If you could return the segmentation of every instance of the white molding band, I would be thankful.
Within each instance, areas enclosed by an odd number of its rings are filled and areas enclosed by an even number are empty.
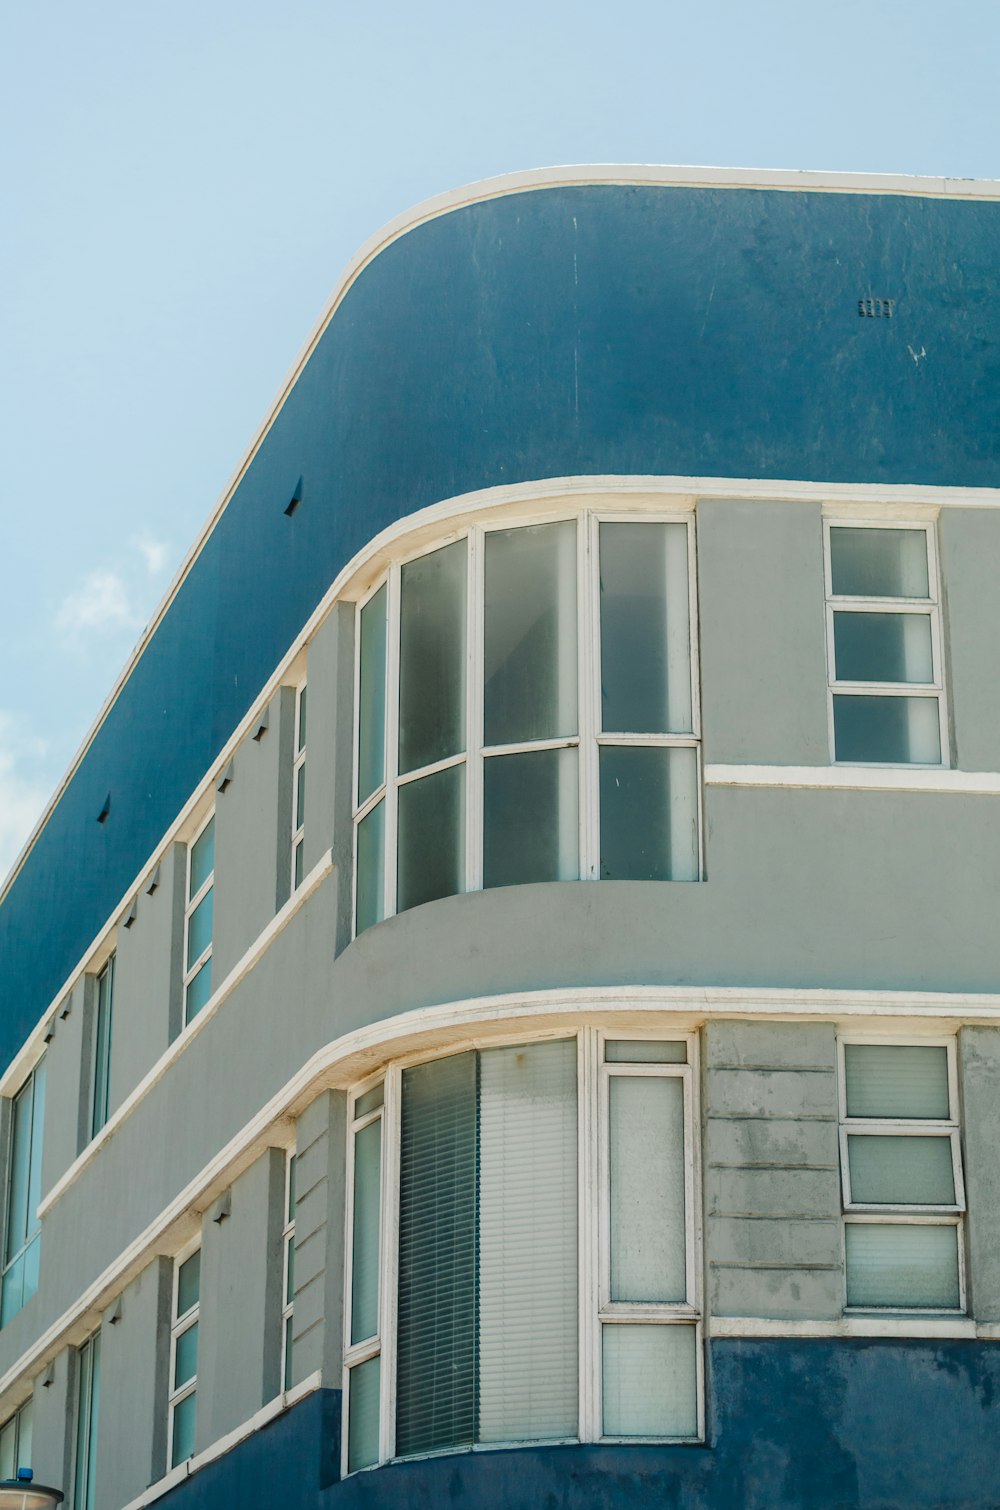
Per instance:
[[[839,765],[831,766],[802,766],[706,764],[704,768],[705,785],[791,789],[813,789],[894,792],[948,793],[963,795],[1000,796],[1000,772],[967,772],[953,769],[931,768]]]
[[[957,1339],[1000,1340],[1000,1327],[979,1324],[968,1316],[888,1316],[846,1314],[834,1320],[767,1319],[751,1317],[707,1317],[706,1326],[708,1338],[757,1338],[766,1339],[878,1337],[882,1338]]]

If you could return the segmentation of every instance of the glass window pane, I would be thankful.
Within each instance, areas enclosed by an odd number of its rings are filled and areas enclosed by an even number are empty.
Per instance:
[[[847,1116],[863,1118],[938,1119],[947,1120],[949,1116],[948,1054],[945,1046],[848,1044],[844,1047]]]
[[[358,804],[363,803],[385,780],[385,736],[387,617],[388,587],[384,584],[361,610],[360,623],[359,742],[358,751]]]
[[[203,1009],[211,994],[211,958],[201,968],[188,984],[187,988],[185,1006],[185,1022],[190,1022]]]
[[[836,694],[834,699],[835,758],[839,761],[856,761],[897,764],[941,764],[941,754],[938,699],[934,697],[874,696]]]
[[[30,1157],[27,1220],[27,1234],[39,1233],[40,1225],[37,1210],[41,1197],[43,1139],[46,1081],[46,1065],[44,1057],[35,1069],[32,1104],[31,1151]]]
[[[835,672],[837,680],[855,682],[930,683],[934,681],[930,616],[923,614],[836,612],[834,616]]]
[[[190,916],[188,926],[188,941],[186,961],[186,968],[190,968],[209,946],[212,941],[214,894],[214,886],[206,894]]]
[[[193,1391],[174,1407],[171,1463],[174,1467],[194,1453],[195,1433],[196,1392]]]
[[[687,1296],[685,1222],[683,1081],[678,1077],[646,1077],[615,1075],[609,1079],[610,1299],[618,1301],[683,1303]]]
[[[556,737],[577,733],[577,676],[576,525],[572,521],[487,533],[485,545],[485,743],[489,746]]]
[[[15,1416],[5,1424],[0,1432],[0,1479],[11,1479],[15,1477],[17,1466],[16,1455],[17,1420]]]
[[[687,1043],[680,1041],[670,1041],[610,1040],[605,1042],[605,1061],[611,1063],[617,1062],[632,1063],[678,1063],[683,1064],[687,1062]]]
[[[951,1141],[949,1136],[856,1135],[848,1136],[851,1196],[854,1202],[866,1204],[954,1205],[955,1191]]]
[[[306,767],[304,762],[298,769],[296,773],[295,802],[295,827],[297,831],[305,823],[305,775]]]
[[[694,1326],[676,1325],[615,1324],[602,1326],[603,1358],[603,1433],[610,1437],[696,1437],[698,1432],[697,1411],[697,1340]]]
[[[23,1247],[28,1232],[28,1207],[30,1175],[33,1080],[29,1082],[15,1099],[12,1120],[12,1145],[10,1163],[6,1244],[6,1256],[8,1260]]]
[[[362,1117],[382,1107],[384,1103],[384,1081],[380,1083],[358,1097],[355,1103],[353,1115],[355,1119]]]
[[[294,888],[296,889],[301,885],[303,877],[304,853],[304,842],[301,840],[295,844],[294,859]]]
[[[484,887],[579,878],[578,756],[576,747],[490,757],[484,763]]]
[[[292,1387],[294,1375],[293,1358],[293,1316],[287,1316],[284,1323],[284,1358],[283,1389],[287,1391]]]
[[[405,773],[465,751],[465,693],[467,558],[467,542],[463,539],[401,567],[399,727],[399,772]]]
[[[33,1400],[29,1399],[21,1409],[17,1417],[17,1467],[30,1468],[32,1464],[33,1446]]]
[[[385,850],[384,827],[385,803],[383,798],[359,823],[357,845],[357,888],[356,933],[360,934],[367,928],[382,920],[385,915]]]
[[[376,1464],[379,1458],[380,1378],[380,1357],[376,1356],[352,1369],[349,1378],[348,1471],[352,1472]]]
[[[698,876],[697,795],[697,752],[688,748],[605,746],[600,749],[600,794],[601,878],[609,879],[664,880],[696,880]]]
[[[957,1226],[951,1225],[867,1223],[850,1222],[846,1225],[847,1301],[852,1306],[959,1309],[960,1300]]]
[[[479,1441],[490,1442],[575,1437],[578,1429],[577,1048],[575,1039],[483,1051],[480,1056],[479,1255]]]
[[[98,995],[95,1052],[95,1070],[91,1134],[96,1136],[107,1120],[109,1107],[112,995],[114,957],[112,957],[98,979]]]
[[[298,725],[297,732],[296,753],[300,753],[305,748],[307,731],[307,687],[303,686],[298,695]]]
[[[23,1261],[22,1304],[26,1304],[37,1291],[39,1278],[40,1252],[40,1233],[36,1232],[34,1238],[30,1240],[24,1252]]]
[[[691,659],[689,614],[687,525],[681,524],[643,523],[601,523],[600,538],[602,729],[607,732],[634,733],[684,733],[692,731]]]
[[[24,1275],[26,1258],[23,1254],[4,1271],[0,1299],[0,1329],[4,1326],[24,1305]]]
[[[290,1305],[294,1302],[295,1284],[295,1252],[294,1233],[286,1239],[285,1305]]]
[[[191,849],[189,899],[195,896],[207,880],[214,870],[214,814]]]
[[[400,912],[428,901],[460,893],[465,885],[465,831],[464,816],[466,769],[463,763],[403,785],[398,793],[398,841],[397,908]]]
[[[178,1389],[191,1380],[197,1372],[198,1323],[196,1322],[176,1338],[173,1388]]]
[[[294,1154],[288,1159],[286,1189],[286,1222],[294,1221],[296,1208],[296,1181],[297,1159]]]
[[[352,1279],[351,1342],[357,1343],[378,1334],[380,1206],[381,1200],[381,1153],[382,1123],[379,1119],[365,1126],[355,1137],[354,1166],[354,1209]]]
[[[179,1266],[177,1289],[177,1317],[182,1316],[198,1302],[200,1293],[200,1250],[198,1250]]]
[[[922,530],[833,527],[830,532],[832,590],[834,594],[852,596],[925,598],[929,596],[926,533]]]

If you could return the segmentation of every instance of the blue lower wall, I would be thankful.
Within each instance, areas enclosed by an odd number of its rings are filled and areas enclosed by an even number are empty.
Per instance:
[[[649,1506],[704,1510],[990,1510],[1000,1505],[1000,1415],[1000,1345],[976,1343],[872,1340],[718,1340],[709,1346],[709,1443],[700,1447],[608,1446],[547,1447],[457,1454],[385,1467],[337,1482],[339,1393],[321,1391],[190,1480],[163,1501],[166,1510],[281,1506],[283,1510],[441,1510],[455,1505],[477,1510],[622,1510]]]

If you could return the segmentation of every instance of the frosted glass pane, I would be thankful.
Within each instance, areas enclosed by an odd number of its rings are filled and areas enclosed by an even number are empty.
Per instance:
[[[847,1301],[850,1306],[957,1309],[960,1303],[957,1227],[953,1225],[849,1223],[845,1227],[847,1271]]]
[[[381,1107],[384,1103],[384,1083],[380,1083],[356,1099],[354,1110],[354,1118],[359,1118]]]
[[[949,1094],[947,1049],[943,1046],[847,1044],[844,1049],[847,1111],[848,1116],[862,1118],[949,1119]]]
[[[206,894],[190,916],[188,924],[188,943],[186,961],[186,968],[190,968],[200,957],[212,942],[213,928],[214,886]]]
[[[572,1040],[483,1051],[480,1057],[479,1441],[496,1442],[576,1436],[578,1427],[577,1184],[577,1134],[576,1041]]]
[[[181,1264],[178,1272],[176,1317],[182,1316],[198,1302],[200,1294],[200,1249]]]
[[[398,793],[398,841],[397,908],[400,912],[428,901],[460,893],[465,885],[465,831],[464,816],[466,769],[463,763],[403,785]]]
[[[0,1432],[0,1479],[11,1479],[15,1477],[17,1466],[16,1453],[17,1422],[15,1417],[6,1424]]]
[[[377,1356],[350,1370],[349,1384],[348,1472],[353,1472],[377,1463],[379,1456],[380,1384],[380,1357]]]
[[[385,917],[385,847],[384,826],[385,800],[378,803],[358,825],[356,931],[358,935]]]
[[[928,597],[927,537],[923,530],[906,530],[834,527],[830,530],[832,590],[836,595],[879,597]]]
[[[30,1399],[22,1408],[18,1414],[17,1421],[17,1467],[28,1468],[32,1466],[33,1444],[33,1403]]]
[[[508,744],[577,733],[577,675],[576,527],[573,521],[488,533],[485,545],[485,692],[484,715],[486,745]]]
[[[579,878],[578,754],[575,747],[487,758],[484,764],[484,887]]]
[[[611,1437],[697,1437],[697,1335],[694,1326],[674,1325],[616,1324],[602,1326],[603,1358],[603,1434]]]
[[[193,1391],[174,1408],[171,1466],[175,1466],[194,1454],[195,1436],[196,1392]]]
[[[189,983],[187,988],[185,1008],[185,1021],[190,1022],[204,1006],[211,994],[211,959],[209,959]]]
[[[605,1045],[605,1061],[611,1063],[678,1063],[682,1064],[687,1062],[687,1046],[685,1042],[672,1041],[608,1040]]]
[[[621,733],[684,733],[692,731],[691,665],[686,524],[604,523],[600,525],[600,575],[602,730]]]
[[[355,1137],[351,1337],[352,1345],[378,1334],[379,1256],[382,1122],[380,1118],[362,1129]]]
[[[934,681],[930,616],[922,614],[840,612],[834,614],[835,672],[837,680],[855,682],[930,683]]]
[[[194,897],[214,870],[214,815],[209,821],[192,848],[191,856],[188,899]]]
[[[857,761],[898,764],[941,764],[941,754],[938,701],[936,697],[872,696],[837,694],[834,699],[835,758],[839,761]]]
[[[385,779],[386,650],[387,646],[387,613],[388,587],[384,584],[362,609],[360,617],[359,733],[358,756],[358,804],[363,803]]]
[[[607,746],[600,749],[600,793],[601,877],[606,879],[693,880],[698,879],[697,768],[696,751],[686,748]]]
[[[175,1345],[175,1362],[173,1384],[173,1389],[179,1389],[194,1377],[197,1371],[198,1333],[198,1323],[196,1322],[177,1337]]]
[[[407,773],[465,750],[465,695],[467,546],[464,539],[401,567],[399,727],[399,772]]]
[[[609,1137],[611,1293],[612,1301],[683,1302],[686,1298],[683,1088],[680,1078],[613,1075],[609,1083]]]
[[[848,1140],[851,1194],[853,1202],[866,1204],[954,1205],[955,1193],[951,1140],[949,1136],[849,1135]]]

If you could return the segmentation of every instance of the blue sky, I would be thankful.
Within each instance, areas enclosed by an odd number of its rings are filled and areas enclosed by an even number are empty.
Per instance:
[[[282,382],[351,253],[386,221],[425,197],[495,173],[562,162],[660,162],[1000,177],[1000,7],[995,0],[658,0],[509,0],[502,8],[439,0],[348,5],[339,0],[176,0],[156,6],[128,0],[54,1],[8,8],[0,67],[0,853],[0,877],[7,870]]]

